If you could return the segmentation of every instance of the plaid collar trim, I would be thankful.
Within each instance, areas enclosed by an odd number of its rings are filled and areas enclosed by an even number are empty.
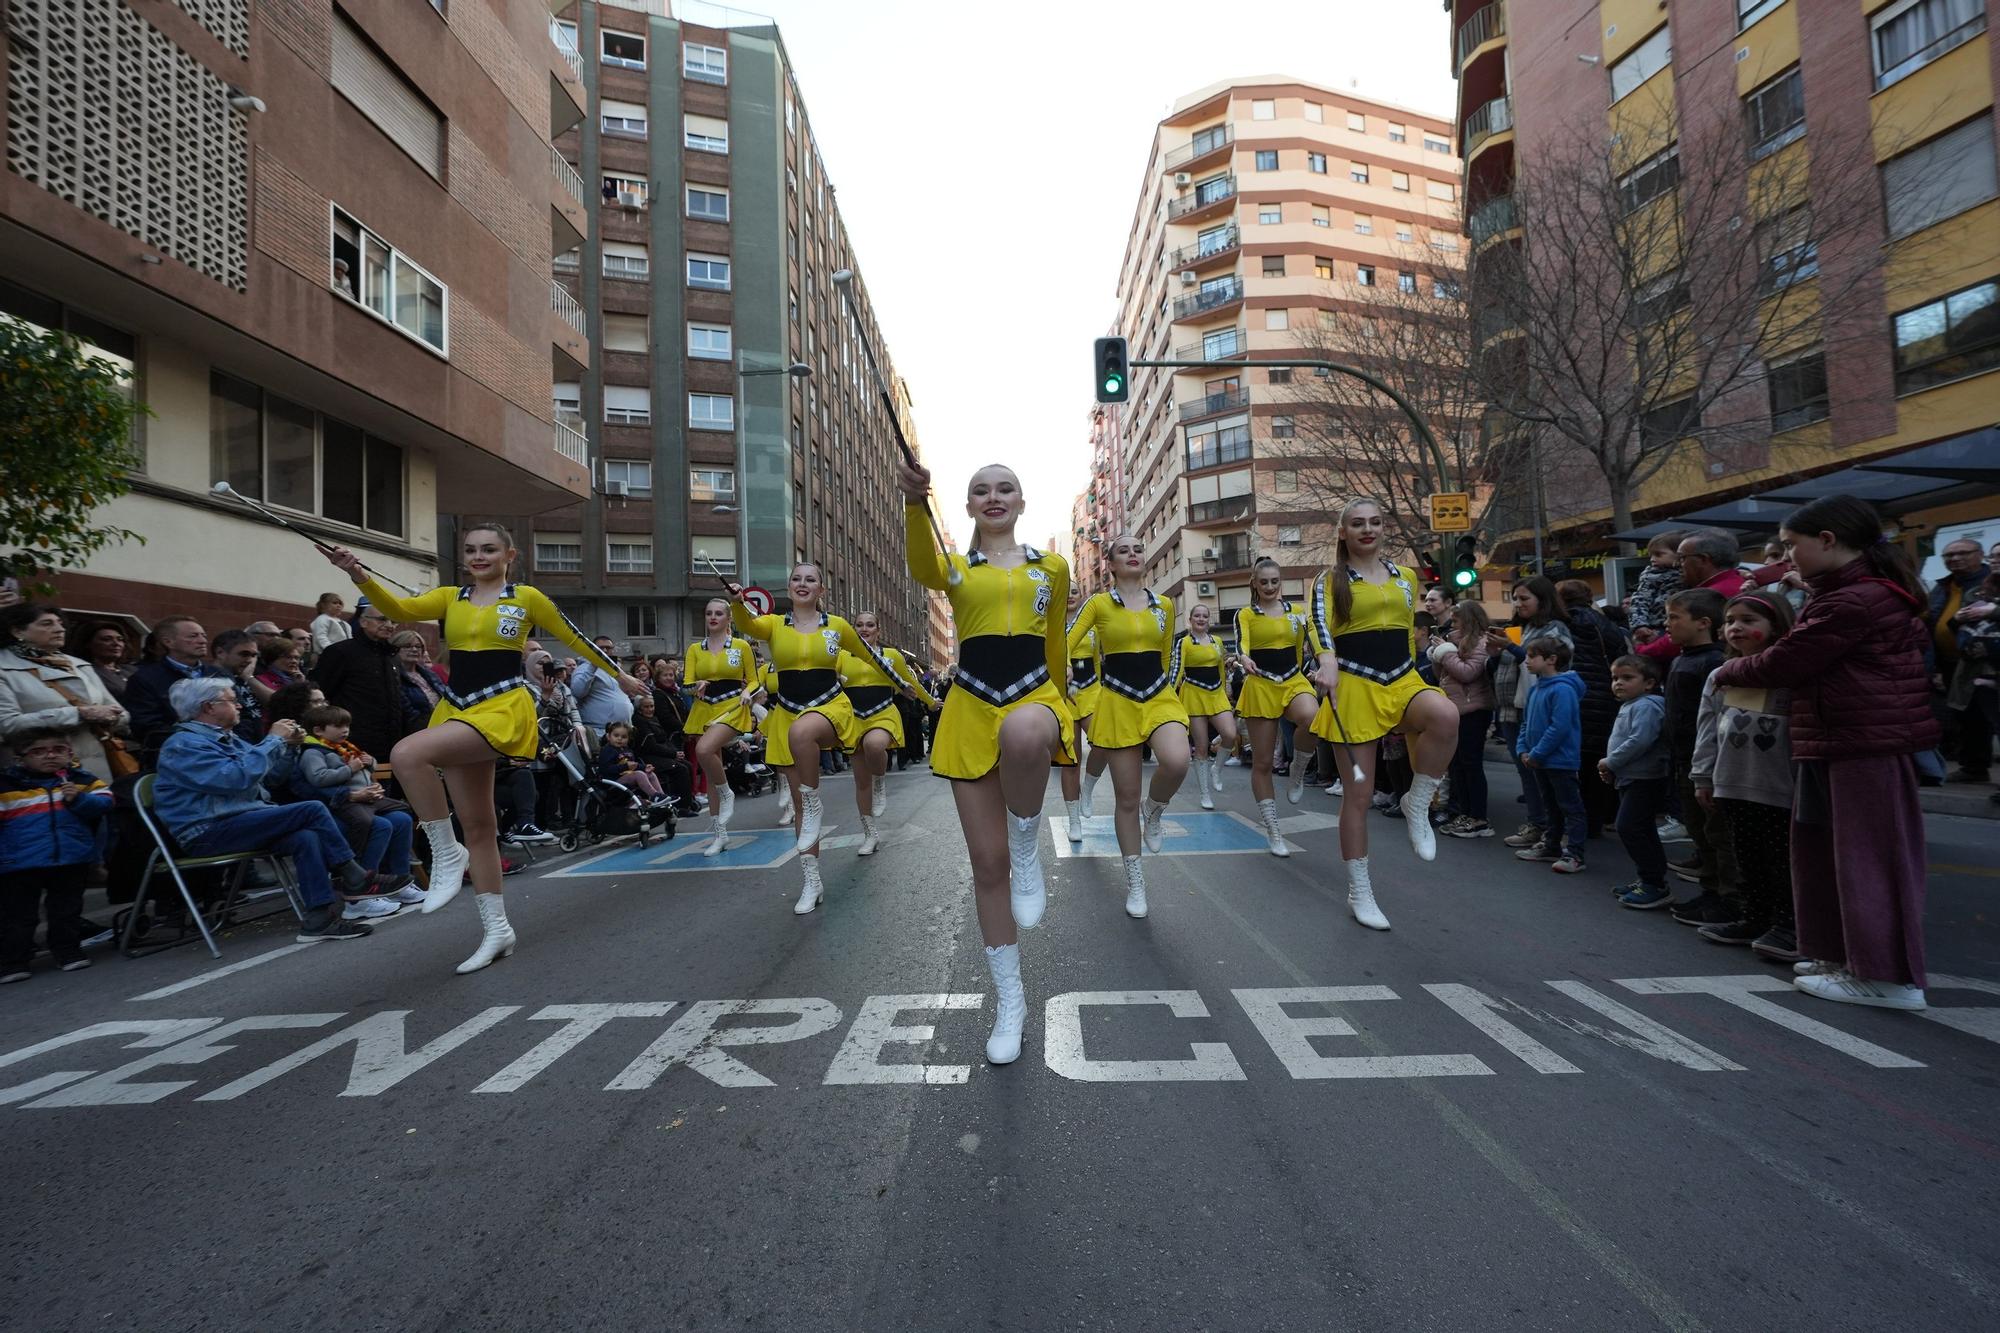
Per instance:
[[[1034,563],[1038,563],[1044,560],[1046,553],[1038,548],[1022,543],[1021,548],[1027,561]],[[969,566],[977,566],[990,563],[987,556],[983,552],[975,550],[966,558]]]
[[[459,585],[457,601],[469,602],[473,591],[473,585]],[[516,586],[510,582],[502,586],[501,600],[510,600],[516,598]]]
[[[1107,597],[1116,605],[1123,609],[1127,609],[1125,603],[1116,586],[1106,591]],[[1160,598],[1151,590],[1146,588],[1147,609],[1155,609],[1160,603]]]

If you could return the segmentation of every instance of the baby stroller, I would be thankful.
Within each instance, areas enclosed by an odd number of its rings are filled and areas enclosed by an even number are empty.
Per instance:
[[[638,792],[618,782],[598,776],[591,761],[579,743],[573,741],[555,754],[555,765],[569,787],[575,807],[570,821],[560,836],[559,845],[562,851],[575,851],[587,837],[594,844],[607,838],[636,834],[639,846],[647,846],[649,833],[671,840],[675,835],[675,818],[667,805],[652,805]]]
[[[761,736],[741,737],[724,749],[723,756],[726,782],[739,796],[754,797],[769,791],[776,791],[783,778],[765,763],[764,740]]]

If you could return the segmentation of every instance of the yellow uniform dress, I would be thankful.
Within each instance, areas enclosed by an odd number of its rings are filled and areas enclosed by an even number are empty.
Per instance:
[[[1070,677],[1069,694],[1073,714],[1078,721],[1087,721],[1096,711],[1101,695],[1100,657],[1096,632],[1093,628],[1086,635],[1080,651],[1072,648],[1069,664]]]
[[[1381,585],[1368,582],[1351,568],[1346,575],[1354,597],[1348,617],[1337,620],[1330,581],[1334,571],[1323,572],[1313,583],[1308,634],[1313,654],[1334,653],[1339,665],[1337,692],[1332,699],[1323,700],[1311,730],[1321,738],[1358,744],[1378,739],[1401,725],[1409,701],[1421,692],[1438,690],[1421,679],[1415,665],[1414,616],[1419,598],[1417,576],[1407,567],[1392,566],[1392,577]]]
[[[1178,696],[1173,607],[1148,590],[1144,607],[1126,607],[1116,590],[1092,595],[1081,607],[1068,635],[1072,653],[1094,628],[1101,653],[1101,692],[1090,730],[1093,748],[1122,748],[1141,744],[1160,726],[1176,722],[1186,725],[1189,717]]]
[[[1179,664],[1179,699],[1189,717],[1210,717],[1229,712],[1231,708],[1225,688],[1222,644],[1211,635],[1206,641],[1196,641],[1191,630],[1183,630],[1178,637],[1176,652]]]
[[[1239,655],[1249,658],[1257,669],[1244,677],[1236,703],[1236,711],[1241,718],[1281,719],[1293,699],[1300,695],[1312,696],[1314,690],[1302,667],[1302,651],[1306,638],[1306,615],[1286,600],[1279,615],[1263,614],[1254,603],[1236,612],[1236,630]]]
[[[750,701],[758,671],[750,643],[741,637],[730,637],[721,651],[709,651],[706,638],[691,643],[686,652],[685,684],[706,684],[703,697],[696,702],[685,727],[686,735],[699,737],[709,726],[720,724],[742,735],[755,727]]]
[[[854,714],[841,685],[837,667],[843,651],[859,656],[875,657],[874,652],[843,617],[822,614],[822,625],[806,632],[796,628],[792,614],[753,616],[741,602],[732,603],[732,621],[741,632],[769,643],[778,686],[768,701],[766,764],[788,768],[793,762],[788,730],[794,721],[810,712],[822,715],[833,728],[837,748],[851,752],[857,737]]]
[[[913,692],[931,709],[939,704],[922,686],[901,650],[891,647],[878,648],[879,659],[895,670],[896,683],[883,673],[873,659],[842,652],[837,669],[855,719],[855,743],[870,730],[883,730],[889,734],[891,750],[901,750],[906,743],[903,720],[895,701],[897,683]]]
[[[756,677],[757,687],[764,692],[765,717],[757,723],[757,731],[766,738],[768,756],[768,745],[772,724],[772,710],[775,705],[778,686],[777,671],[767,663],[758,668]]]
[[[579,656],[615,677],[623,670],[604,656],[538,589],[526,584],[505,584],[493,605],[475,605],[472,586],[440,587],[412,597],[401,597],[371,579],[358,586],[371,604],[395,622],[443,621],[450,676],[428,722],[430,726],[456,721],[474,728],[499,756],[533,759],[538,749],[536,704],[523,671],[523,649],[537,631],[557,640]]]
[[[1025,563],[1009,570],[995,566],[976,550],[969,556],[937,552],[923,505],[905,506],[907,561],[912,574],[924,587],[947,593],[959,639],[957,671],[936,728],[930,762],[933,774],[955,780],[978,780],[994,770],[999,760],[999,732],[1008,713],[1034,704],[1048,708],[1058,724],[1051,759],[1060,766],[1073,766],[1074,717],[1065,693],[1064,674],[1068,656],[1061,614],[1053,609],[1068,604],[1069,569],[1062,557],[1027,546]],[[960,574],[956,586],[949,580],[953,568]]]

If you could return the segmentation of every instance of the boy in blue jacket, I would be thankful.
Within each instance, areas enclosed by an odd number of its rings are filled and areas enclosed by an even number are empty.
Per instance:
[[[1662,674],[1658,661],[1631,653],[1617,658],[1611,666],[1612,692],[1622,705],[1608,742],[1606,758],[1598,763],[1598,778],[1615,786],[1621,796],[1615,828],[1639,874],[1635,882],[1614,887],[1613,892],[1622,905],[1641,911],[1664,906],[1672,898],[1666,886],[1667,863],[1657,827],[1658,816],[1665,810],[1672,787],[1663,700],[1659,692]]]
[[[0,784],[0,984],[27,981],[38,915],[46,901],[47,948],[63,972],[75,971],[90,966],[81,949],[81,901],[91,867],[99,859],[103,821],[114,805],[109,786],[97,777],[74,766],[74,754],[63,732],[30,733],[16,741],[17,764],[7,770]]]
[[[1573,650],[1568,642],[1550,635],[1529,640],[1525,653],[1525,669],[1535,678],[1515,747],[1523,765],[1534,772],[1542,797],[1544,820],[1540,843],[1516,851],[1517,859],[1551,863],[1555,873],[1574,874],[1585,870],[1583,847],[1587,825],[1578,773],[1582,748],[1581,703],[1586,688],[1580,677],[1569,669]]]

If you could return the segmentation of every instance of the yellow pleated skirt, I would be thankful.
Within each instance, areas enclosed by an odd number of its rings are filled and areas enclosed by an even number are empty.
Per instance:
[[[1311,728],[1314,734],[1330,741],[1357,744],[1378,739],[1399,727],[1410,700],[1422,693],[1439,689],[1425,683],[1413,668],[1385,686],[1347,671],[1340,672],[1335,698],[1322,701]]]
[[[1310,682],[1300,673],[1279,682],[1257,675],[1247,676],[1240,687],[1235,710],[1240,718],[1282,718],[1293,699],[1300,695],[1313,696],[1314,690]]]
[[[772,701],[763,725],[766,738],[766,764],[778,767],[788,767],[794,762],[789,742],[789,727],[801,716],[817,714],[826,718],[833,728],[838,748],[844,752],[851,752],[857,738],[856,721],[849,701],[844,693],[837,693],[830,701],[796,714]]]
[[[1103,687],[1100,682],[1095,682],[1078,690],[1070,698],[1070,707],[1075,720],[1082,721],[1092,718],[1098,708]]]
[[[1045,706],[1057,720],[1057,740],[1051,751],[1051,762],[1060,767],[1074,766],[1077,761],[1073,748],[1074,714],[1061,686],[1055,682],[1044,681],[1039,687],[1004,708],[995,707],[962,687],[952,689],[946,698],[934,736],[930,765],[934,775],[957,780],[978,780],[994,770],[999,761],[999,736],[1004,719],[1015,710],[1032,706]]]
[[[1232,711],[1224,686],[1219,684],[1214,687],[1205,687],[1184,679],[1179,688],[1179,701],[1189,717],[1210,717]]]
[[[717,701],[699,701],[691,711],[685,729],[687,735],[698,736],[712,725],[721,724],[740,734],[751,732],[756,725],[747,694],[739,694],[731,698]]]
[[[471,726],[502,757],[534,759],[540,746],[535,701],[525,685],[477,702],[464,710],[442,698],[435,706],[429,722],[431,728],[453,720]]]
[[[1176,693],[1163,688],[1143,702],[1134,700],[1114,689],[1107,688],[1102,693],[1089,732],[1093,748],[1123,748],[1137,745],[1145,741],[1161,726],[1171,723],[1187,724],[1188,714]]]
[[[881,730],[889,733],[891,750],[900,750],[906,743],[906,733],[900,707],[893,701],[875,713],[867,716],[855,715],[853,730],[854,741],[850,749],[858,747],[861,738],[872,730]]]

